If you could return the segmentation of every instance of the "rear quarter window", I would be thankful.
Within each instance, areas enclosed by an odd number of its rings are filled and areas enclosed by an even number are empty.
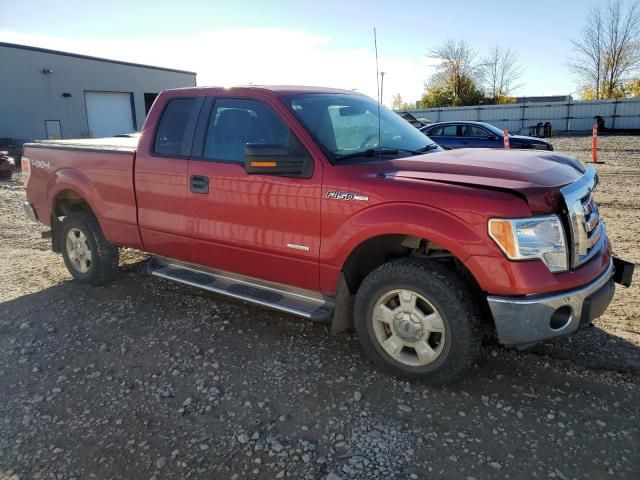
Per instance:
[[[187,157],[190,153],[194,127],[197,116],[194,111],[196,103],[194,98],[177,98],[169,101],[165,107],[160,119],[155,135],[153,151],[157,155],[173,157]]]

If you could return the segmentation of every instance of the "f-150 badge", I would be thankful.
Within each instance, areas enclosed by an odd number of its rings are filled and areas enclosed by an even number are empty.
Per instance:
[[[347,201],[368,201],[368,196],[360,195],[352,192],[348,192],[328,191],[325,196],[329,199],[333,199]]]

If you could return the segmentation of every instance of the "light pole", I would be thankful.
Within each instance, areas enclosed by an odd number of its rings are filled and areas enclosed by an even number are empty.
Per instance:
[[[381,71],[383,72],[380,72],[381,79],[380,92],[380,97],[379,102],[382,103],[383,101],[383,93],[384,81],[384,77],[386,73],[386,72]]]

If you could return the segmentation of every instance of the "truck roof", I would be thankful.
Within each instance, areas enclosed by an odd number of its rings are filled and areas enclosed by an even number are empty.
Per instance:
[[[342,89],[329,87],[306,86],[284,85],[240,85],[238,86],[225,87],[219,86],[208,86],[188,87],[165,90],[165,93],[175,92],[181,94],[191,94],[196,95],[200,94],[213,93],[220,90],[234,91],[234,90],[246,92],[253,91],[268,91],[273,93],[277,96],[281,96],[305,94],[349,94],[362,95],[361,93],[353,90]]]

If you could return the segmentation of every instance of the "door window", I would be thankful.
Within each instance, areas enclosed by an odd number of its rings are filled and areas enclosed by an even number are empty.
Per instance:
[[[456,136],[456,132],[457,128],[456,125],[447,125],[433,128],[428,134],[428,136],[434,136],[438,137],[445,136]]]
[[[240,163],[244,162],[244,152],[246,144],[266,144],[288,148],[290,143],[290,132],[288,127],[272,109],[262,102],[243,99],[220,99],[216,101],[210,117],[204,145],[204,158],[214,160]]]
[[[476,137],[485,138],[489,136],[489,132],[486,130],[480,127],[469,125],[463,125],[462,128],[462,137]]]
[[[190,152],[196,118],[194,106],[195,106],[195,98],[177,98],[169,101],[164,110],[157,129],[154,144],[154,153],[161,156],[178,157],[187,157]]]

